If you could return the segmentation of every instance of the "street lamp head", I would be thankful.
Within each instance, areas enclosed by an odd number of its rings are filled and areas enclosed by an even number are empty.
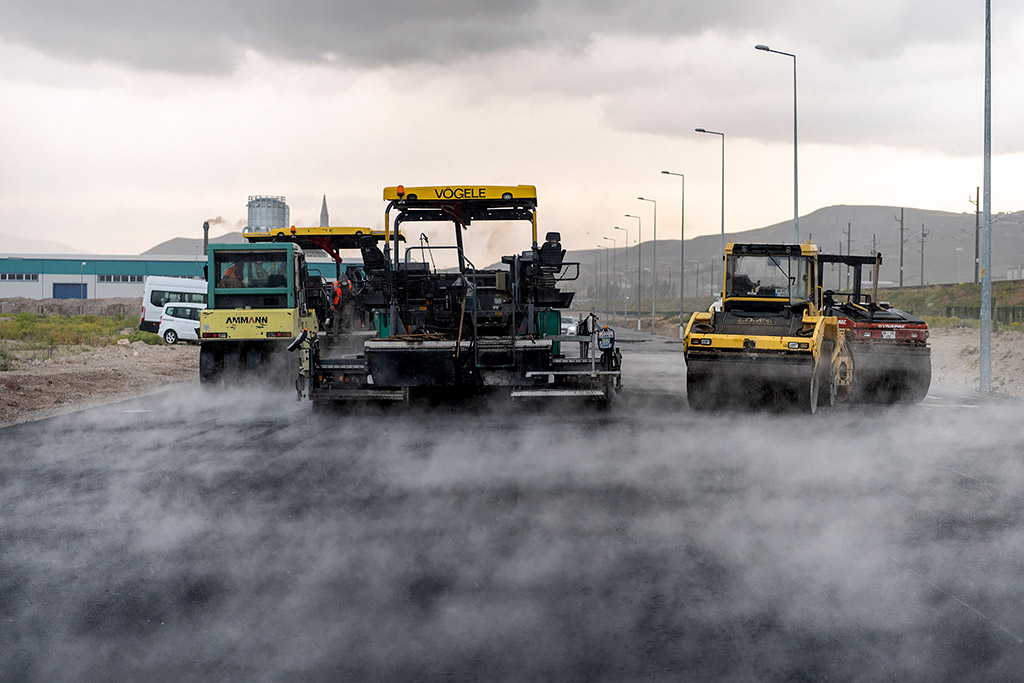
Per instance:
[[[766,45],[762,44],[757,44],[756,46],[755,44],[755,49],[765,51],[769,51],[770,47]]]
[[[695,132],[703,133],[708,132],[703,128],[695,128]]]
[[[644,197],[638,196],[637,198],[638,200],[647,201]]]

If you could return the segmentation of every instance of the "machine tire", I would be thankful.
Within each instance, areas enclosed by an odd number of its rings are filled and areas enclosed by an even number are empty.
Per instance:
[[[170,345],[176,344],[178,340],[178,335],[175,330],[169,329],[164,332],[163,338],[166,343]]]
[[[611,407],[615,391],[614,380],[608,379],[605,383],[603,396],[597,399],[598,406],[603,410],[607,410]]]
[[[241,374],[242,370],[240,348],[236,345],[232,345],[224,350],[222,360],[222,372],[230,383],[233,384]]]
[[[201,345],[200,349],[199,366],[199,376],[201,384],[212,384],[219,378],[220,368],[214,349],[208,345]]]
[[[240,361],[240,365],[244,366],[244,370],[247,374],[250,373],[258,372],[263,365],[263,358],[257,349],[249,347],[246,351],[244,358]]]

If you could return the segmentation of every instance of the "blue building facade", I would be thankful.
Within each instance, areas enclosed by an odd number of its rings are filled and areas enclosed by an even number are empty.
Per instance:
[[[155,275],[203,278],[205,262],[186,257],[161,256],[41,255],[0,256],[0,298],[17,297],[41,299],[141,297],[146,276]]]

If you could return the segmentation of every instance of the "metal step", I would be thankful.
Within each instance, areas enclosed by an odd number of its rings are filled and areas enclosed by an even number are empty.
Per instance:
[[[606,392],[602,389],[553,389],[531,388],[512,389],[511,394],[512,399],[523,398],[532,398],[537,397],[541,398],[558,397],[603,397]]]
[[[316,398],[321,400],[340,401],[354,401],[375,400],[398,401],[409,406],[409,388],[395,389],[386,389],[364,388],[362,389],[340,390],[331,390],[318,393]]]

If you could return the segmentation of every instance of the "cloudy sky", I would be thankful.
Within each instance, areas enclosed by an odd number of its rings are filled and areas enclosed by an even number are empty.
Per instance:
[[[982,177],[984,0],[755,1],[535,0],[339,0],[126,2],[115,0],[0,0],[0,231],[53,240],[95,253],[136,253],[170,237],[201,235],[201,221],[222,216],[231,229],[244,220],[250,194],[286,194],[294,224],[318,224],[321,195],[327,194],[333,224],[382,225],[382,187],[397,184],[536,184],[539,192],[541,230],[560,230],[567,248],[595,247],[603,235],[624,240],[611,226],[635,227],[623,213],[643,215],[645,240],[650,238],[651,206],[637,195],[658,199],[660,238],[679,235],[680,179],[660,175],[661,169],[686,173],[686,236],[719,231],[721,139],[693,132],[696,126],[726,132],[726,230],[746,230],[789,219],[793,211],[792,59],[754,50],[756,42],[799,55],[800,214],[833,204],[884,204],[965,212]],[[1016,49],[1024,40],[1024,5],[993,0],[993,211],[1021,210],[1017,194],[1024,183],[1023,64]],[[474,243],[484,259],[524,248],[526,228],[480,228]]]

